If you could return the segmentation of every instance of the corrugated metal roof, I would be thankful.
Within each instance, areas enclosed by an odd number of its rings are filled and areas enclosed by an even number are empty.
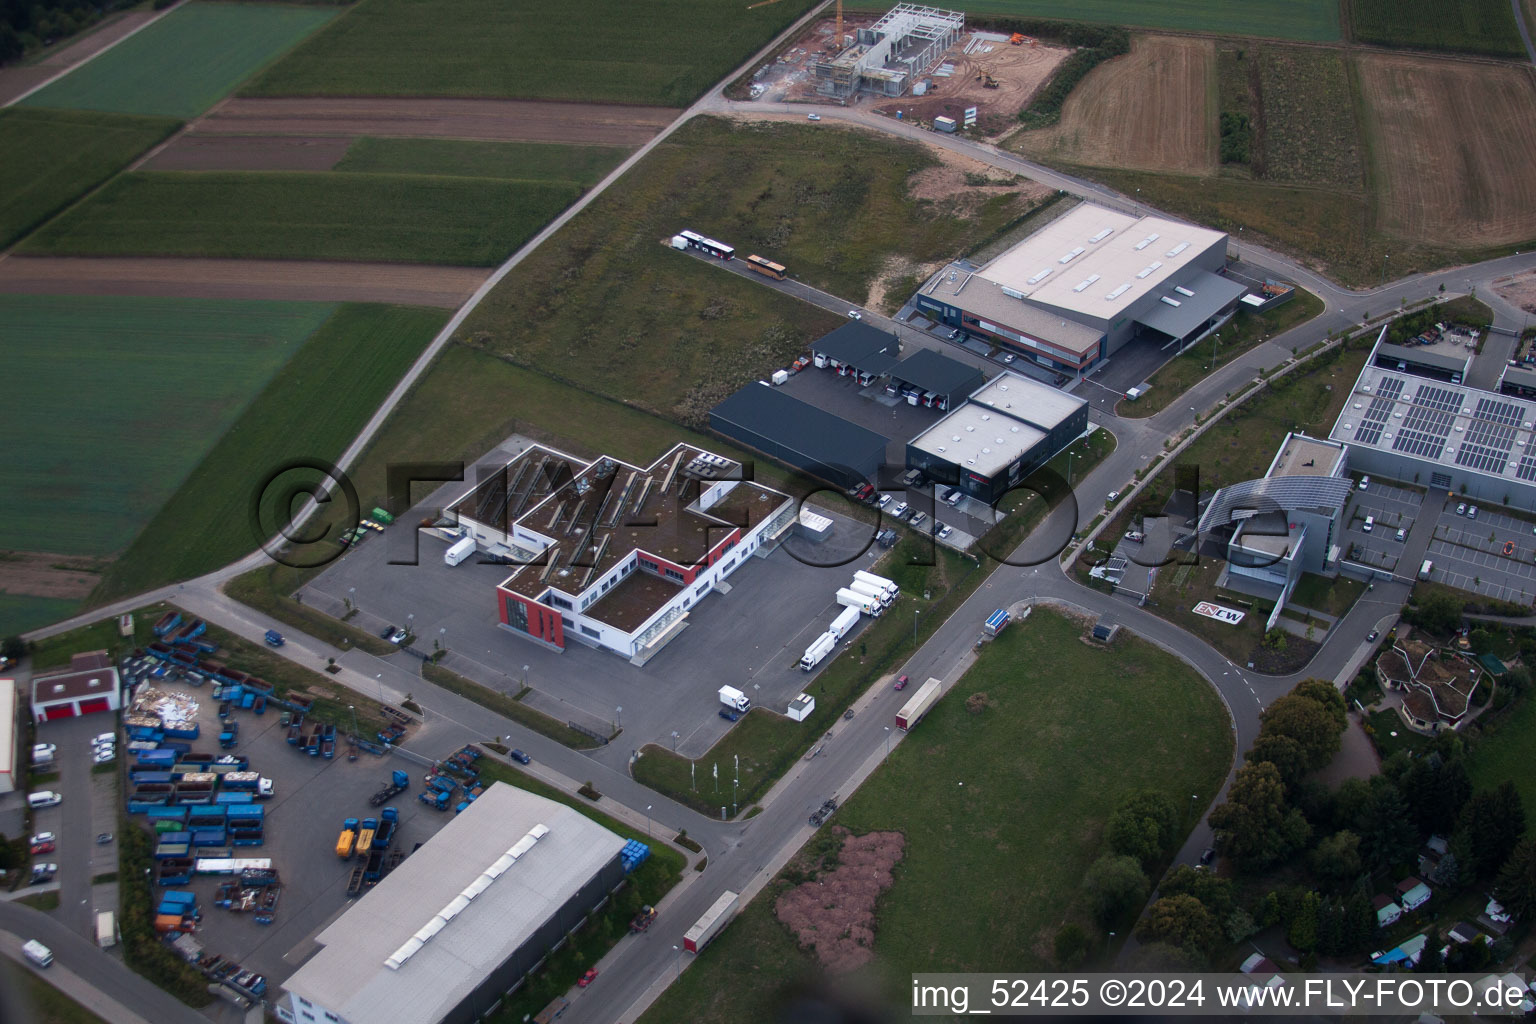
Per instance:
[[[392,1024],[429,1024],[439,1020],[521,945],[562,904],[620,852],[626,840],[571,808],[502,783],[495,784],[315,938],[323,948],[284,984],[284,988],[351,1021],[388,1021]],[[440,916],[461,894],[541,824],[549,829],[474,898],[445,920]],[[385,965],[425,931],[432,931],[396,969]]]
[[[892,377],[933,393],[957,400],[983,386],[986,377],[979,370],[933,350],[921,349],[904,359],[890,371]]]
[[[1246,291],[1246,286],[1200,269],[1180,282],[1181,290],[1170,297],[1180,304],[1176,307],[1166,302],[1158,302],[1136,317],[1136,321],[1174,338],[1182,338],[1198,328]]]
[[[889,438],[788,395],[779,389],[752,383],[725,399],[711,411],[712,426],[719,431],[725,423],[767,438],[810,459],[828,466],[841,466],[857,469],[873,459],[877,464],[883,457]],[[731,434],[748,443],[750,439]]]
[[[883,372],[871,366],[871,360],[878,355],[886,356],[893,364],[899,353],[899,341],[895,335],[859,321],[850,321],[814,342],[810,346],[813,353],[823,354],[832,359],[874,372]]]

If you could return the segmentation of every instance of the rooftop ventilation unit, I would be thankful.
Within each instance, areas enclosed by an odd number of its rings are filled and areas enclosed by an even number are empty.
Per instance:
[[[1106,227],[1097,233],[1089,239],[1090,243],[1096,243],[1101,241],[1113,233],[1113,229]]]
[[[1162,266],[1161,261],[1154,261],[1136,275],[1138,279],[1144,279],[1150,275]]]
[[[1176,308],[1181,306],[1181,302],[1168,296],[1162,296],[1160,301]]]
[[[1061,264],[1066,264],[1070,262],[1085,251],[1084,247],[1076,247],[1057,261]]]
[[[1175,286],[1175,291],[1187,297],[1194,297],[1195,293],[1183,286]]]
[[[1007,286],[1003,286],[1001,289],[1004,294],[1017,299],[1022,299],[1026,296],[1022,292]]]
[[[1124,283],[1106,295],[1107,300],[1112,301],[1118,298],[1131,288],[1130,283]]]
[[[1154,242],[1160,237],[1156,232],[1148,236],[1133,247],[1135,251],[1141,251]]]
[[[1052,269],[1043,269],[1027,280],[1027,284],[1032,286],[1039,283],[1052,273]]]
[[[1189,244],[1187,241],[1178,243],[1175,247],[1168,251],[1165,255],[1170,258],[1178,255],[1188,248]]]
[[[1100,275],[1093,274],[1083,281],[1074,287],[1073,292],[1080,293],[1089,287],[1100,279]]]

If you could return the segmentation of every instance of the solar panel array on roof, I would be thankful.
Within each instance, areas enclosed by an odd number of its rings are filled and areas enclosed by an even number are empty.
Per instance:
[[[1478,419],[1504,424],[1511,427],[1518,427],[1525,420],[1525,407],[1514,403],[1504,402],[1488,398],[1479,398],[1473,416]]]
[[[1415,404],[1450,412],[1455,412],[1460,410],[1465,397],[1463,392],[1441,388],[1426,384],[1420,386],[1413,400]]]
[[[1518,466],[1516,470],[1516,474],[1519,479],[1526,481],[1536,481],[1536,455],[1522,455]]]
[[[1388,376],[1383,376],[1377,389],[1378,395],[1395,400],[1399,397],[1406,382],[1404,378]]]
[[[1508,461],[1507,452],[1500,452],[1495,449],[1469,443],[1463,443],[1456,454],[1455,460],[1456,464],[1477,470],[1494,473],[1503,473]]]
[[[1355,433],[1354,439],[1359,443],[1373,445],[1380,440],[1394,403],[1390,397],[1378,397],[1373,399]]]

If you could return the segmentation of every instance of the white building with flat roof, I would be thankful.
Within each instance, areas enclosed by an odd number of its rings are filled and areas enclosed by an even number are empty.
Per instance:
[[[276,1013],[289,1024],[467,1024],[483,1015],[625,877],[620,856],[626,840],[569,807],[503,783],[496,783],[315,937],[320,950],[284,983]]]
[[[1133,216],[1085,201],[978,269],[956,263],[932,280],[917,296],[916,307],[942,322],[993,341],[1005,349],[1061,371],[1077,374],[1110,356],[1135,337],[1146,335],[1168,342],[1197,340],[1230,311],[1247,287],[1220,275],[1226,260],[1227,234],[1157,216]]]

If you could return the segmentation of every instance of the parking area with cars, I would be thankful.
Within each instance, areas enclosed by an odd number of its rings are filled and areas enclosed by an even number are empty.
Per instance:
[[[1447,500],[1438,520],[1425,557],[1433,563],[1430,579],[1463,589],[1503,600],[1530,605],[1536,598],[1536,526],[1501,509],[1456,497]]]
[[[1346,515],[1347,523],[1342,541],[1346,546],[1349,560],[1411,577],[1417,566],[1399,565],[1406,544],[1418,518],[1424,497],[1419,490],[1365,477],[1365,489],[1358,486],[1351,493],[1351,499]]]

